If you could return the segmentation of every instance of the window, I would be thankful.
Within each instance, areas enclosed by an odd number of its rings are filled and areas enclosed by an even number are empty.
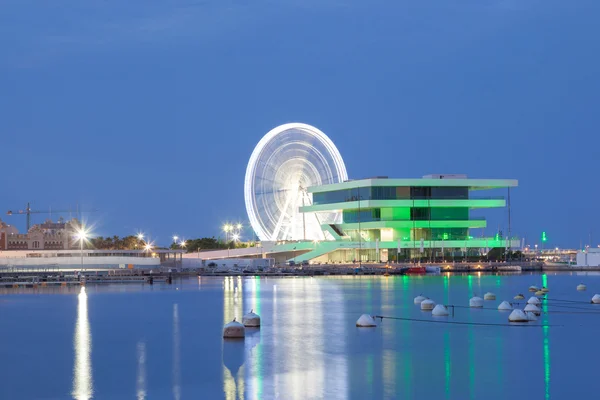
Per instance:
[[[427,199],[431,198],[431,187],[411,187],[411,199]]]
[[[459,221],[469,220],[469,209],[466,207],[447,207],[439,208],[435,207],[431,209],[431,220],[437,221],[441,220],[445,220]]]
[[[431,187],[431,198],[436,199],[468,199],[469,195],[468,187]]]
[[[361,210],[360,213],[356,210],[343,210],[343,223],[355,223],[362,222],[381,221],[381,212],[379,208],[371,209]]]
[[[415,208],[411,208],[411,220],[429,220],[430,218],[430,208],[421,207],[417,207]]]
[[[468,240],[468,228],[435,228],[431,230],[432,232],[432,240]]]

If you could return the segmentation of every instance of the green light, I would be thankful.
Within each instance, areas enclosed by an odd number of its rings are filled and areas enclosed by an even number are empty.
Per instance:
[[[468,239],[471,240],[473,239],[473,236],[468,236]]]
[[[547,278],[547,274],[543,274],[542,277],[542,283],[543,287],[548,287]]]
[[[544,232],[546,231],[542,232],[542,236],[541,238],[542,242],[546,242],[547,240],[546,232]]]
[[[449,234],[447,233],[443,233],[442,237],[444,241],[445,240],[448,240],[449,238]]]

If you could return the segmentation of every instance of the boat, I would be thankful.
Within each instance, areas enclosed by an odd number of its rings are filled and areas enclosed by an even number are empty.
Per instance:
[[[426,272],[426,268],[422,266],[418,266],[420,267],[409,267],[406,272],[406,274],[425,274]]]
[[[439,266],[427,266],[425,267],[426,273],[438,274],[441,273],[441,267]]]

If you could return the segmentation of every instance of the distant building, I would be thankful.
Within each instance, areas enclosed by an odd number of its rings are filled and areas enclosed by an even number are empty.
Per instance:
[[[65,250],[73,248],[75,243],[73,238],[75,230],[80,225],[79,221],[75,218],[69,221],[65,221],[61,218],[57,221],[47,220],[41,224],[32,226],[27,234],[20,234],[16,228],[3,222],[0,219],[0,250]]]
[[[585,250],[579,251],[576,256],[576,267],[600,267],[600,248],[589,247]]]

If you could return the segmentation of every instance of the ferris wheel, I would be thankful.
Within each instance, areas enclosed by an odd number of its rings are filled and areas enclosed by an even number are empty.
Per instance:
[[[250,222],[259,239],[263,241],[296,240],[321,240],[326,239],[320,225],[324,223],[337,223],[340,219],[339,213],[300,213],[299,207],[312,205],[312,194],[306,190],[311,186],[338,183],[348,180],[345,165],[339,152],[331,140],[320,130],[310,125],[299,123],[290,123],[276,127],[265,135],[259,142],[252,153],[246,170],[244,192],[246,207]]]

